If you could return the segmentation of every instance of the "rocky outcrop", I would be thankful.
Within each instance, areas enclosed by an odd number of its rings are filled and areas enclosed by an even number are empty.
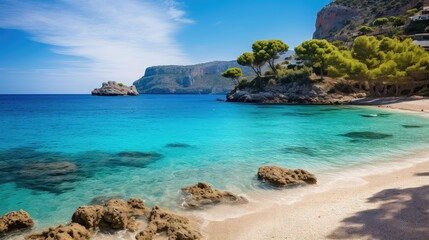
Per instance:
[[[92,91],[92,95],[107,96],[135,96],[139,95],[139,94],[135,86],[133,85],[129,87],[122,84],[119,84],[114,81],[110,81],[106,83],[103,83],[101,88],[97,88]]]
[[[194,185],[182,188],[182,191],[185,195],[185,199],[182,205],[187,208],[200,208],[204,206],[218,204],[222,203],[231,204],[235,204],[248,203],[247,199],[241,196],[238,196],[232,193],[214,189],[207,183],[200,182]]]
[[[317,180],[316,176],[309,172],[305,170],[301,169],[296,169],[294,170],[286,168],[275,166],[263,166],[258,169],[258,177],[263,180],[273,185],[278,186],[284,186],[292,184],[316,184]]]
[[[333,40],[334,34],[338,30],[343,28],[352,21],[359,17],[358,13],[355,9],[348,7],[335,4],[330,4],[325,7],[318,13],[316,23],[316,30],[313,35],[313,38],[318,39],[328,39]]]
[[[373,22],[376,18],[395,16],[401,16],[405,15],[407,10],[414,8],[418,4],[423,2],[423,0],[379,0],[375,1],[365,0],[358,1],[340,0],[335,0],[326,6],[318,13],[316,23],[316,29],[313,35],[313,38],[318,39],[326,39],[330,41],[339,40],[346,40],[352,37],[358,36],[360,27],[364,25],[368,25]]]
[[[30,216],[27,212],[23,210],[19,210],[18,212],[14,211],[8,213],[4,215],[0,218],[0,236],[12,231],[20,229],[25,229],[30,228],[34,226],[34,222]]]
[[[144,200],[134,198],[125,202],[124,200],[114,199],[110,200],[103,206],[99,205],[91,206],[80,206],[75,212],[72,217],[72,222],[81,224],[88,229],[94,230],[98,229],[105,230],[111,230],[109,229],[118,230],[127,229],[135,232],[138,229],[139,225],[135,218],[139,216],[148,216],[150,210],[144,206]]]
[[[296,83],[292,83],[288,84],[280,85],[268,87],[268,86],[262,91],[257,91],[253,89],[247,88],[241,90],[237,89],[231,92],[227,96],[227,101],[232,102],[264,103],[298,104],[345,104],[358,99],[365,97],[366,93],[355,93],[347,94],[329,93],[329,88],[323,86],[308,84],[303,85]]]
[[[233,67],[240,67],[236,61],[217,61],[213,62],[184,66],[156,66],[147,68],[143,77],[133,83],[140,93],[155,94],[224,94],[231,90],[234,86],[230,79],[223,78],[220,74],[227,69]],[[243,76],[253,76],[252,70],[249,68],[243,68]]]
[[[51,227],[39,233],[35,233],[30,235],[26,237],[26,240],[86,240],[90,239],[91,236],[91,232],[83,226],[79,224],[75,223],[72,223],[72,224],[65,226],[60,225],[56,227]]]
[[[168,239],[189,240],[193,240],[202,239],[202,235],[198,230],[195,223],[185,217],[173,214],[156,206],[155,206],[150,213],[149,222],[148,226],[141,232],[136,235],[136,240],[152,240],[157,233],[166,232]]]

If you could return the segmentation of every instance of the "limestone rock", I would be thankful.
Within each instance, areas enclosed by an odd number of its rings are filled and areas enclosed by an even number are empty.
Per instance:
[[[31,234],[24,239],[29,240],[86,240],[90,239],[91,235],[91,232],[85,228],[85,227],[77,223],[72,223],[72,224],[65,226],[60,225],[56,227],[51,227],[39,233]]]
[[[214,189],[207,183],[200,182],[194,185],[182,188],[182,192],[186,195],[185,201],[183,202],[183,206],[189,208],[200,208],[207,205],[217,204],[221,203],[236,204],[246,203],[248,202],[246,198],[236,195],[232,193]]]
[[[152,210],[150,214],[149,223],[145,230],[137,234],[136,240],[152,240],[157,233],[166,232],[168,239],[173,240],[173,239],[182,240],[193,240],[202,239],[202,235],[197,229],[196,225],[191,221],[188,218],[174,214],[155,206]]]
[[[135,96],[139,95],[135,86],[133,85],[129,87],[122,84],[119,84],[114,81],[110,81],[106,83],[103,83],[101,88],[97,88],[92,91],[92,95],[107,96],[127,96],[125,95],[131,96]]]
[[[134,198],[125,202],[124,200],[116,199],[109,200],[104,206],[99,205],[91,206],[80,206],[75,212],[72,217],[72,222],[78,223],[92,230],[98,229],[107,230],[118,230],[127,229],[135,232],[138,229],[139,225],[135,218],[135,217],[148,216],[149,209],[144,206],[143,200]]]
[[[0,218],[0,236],[11,231],[21,229],[30,228],[34,226],[34,222],[30,216],[27,212],[23,210],[19,210],[18,212],[14,211],[8,213],[4,215]]]
[[[291,170],[293,169],[284,168],[276,166],[261,166],[258,171],[258,177],[263,180],[267,182],[276,186],[285,186],[291,184],[304,184],[302,183],[311,184],[316,184],[317,180],[316,176],[303,169],[299,169]]]

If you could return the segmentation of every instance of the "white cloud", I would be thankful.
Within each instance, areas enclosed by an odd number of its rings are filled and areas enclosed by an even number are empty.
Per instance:
[[[195,23],[195,21],[191,19],[185,17],[186,13],[178,8],[180,4],[174,0],[166,0],[165,2],[168,8],[168,13],[171,18],[172,19],[178,22],[189,24]]]
[[[30,33],[36,41],[52,45],[55,53],[82,57],[86,59],[77,65],[73,63],[72,68],[65,66],[66,71],[54,73],[62,69],[51,69],[49,75],[73,78],[73,70],[74,68],[81,79],[76,81],[93,81],[95,88],[101,81],[112,80],[124,82],[129,84],[143,74],[146,67],[154,65],[171,64],[188,64],[187,58],[174,38],[180,27],[180,23],[190,23],[194,21],[184,17],[186,13],[179,9],[176,2],[170,1],[166,4],[158,4],[149,0],[90,0],[61,0],[45,2],[27,0],[27,1],[0,0],[0,27],[20,30]]]

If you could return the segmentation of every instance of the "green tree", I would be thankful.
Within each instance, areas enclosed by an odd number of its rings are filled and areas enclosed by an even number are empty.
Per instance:
[[[366,26],[362,26],[359,30],[360,33],[365,34],[371,33],[374,32],[374,29],[370,27]]]
[[[406,20],[407,19],[403,17],[392,16],[390,17],[390,21],[393,25],[393,26],[397,27],[402,26],[405,24]]]
[[[383,26],[387,24],[389,21],[389,19],[384,17],[385,18],[378,18],[374,20],[372,24],[374,25],[372,26],[375,26],[379,27],[379,31],[381,31]]]
[[[314,67],[320,67],[321,71],[321,78],[324,79],[324,72],[327,67],[327,60],[330,54],[335,51],[339,50],[333,45],[326,40],[312,39],[314,40],[309,40],[302,43],[294,49],[296,53],[307,65]]]
[[[408,16],[412,16],[416,14],[416,12],[417,14],[419,10],[416,8],[414,8],[406,11],[407,15]]]
[[[242,75],[242,70],[239,68],[230,68],[221,74],[221,75],[226,78],[230,78],[236,86],[237,85],[239,84],[239,79]]]
[[[429,26],[425,28],[425,32],[428,33],[429,33]]]
[[[277,70],[275,66],[275,60],[279,58],[281,54],[285,53],[289,48],[289,46],[281,41],[282,40],[261,40],[254,42],[252,45],[253,54],[255,58],[256,63],[263,65],[267,62],[274,74],[277,75]]]
[[[257,75],[259,78],[262,74],[262,69],[261,71],[262,65],[259,65],[261,64],[256,62],[254,54],[250,52],[246,52],[242,54],[237,58],[237,63],[243,66],[251,67],[252,69]]]

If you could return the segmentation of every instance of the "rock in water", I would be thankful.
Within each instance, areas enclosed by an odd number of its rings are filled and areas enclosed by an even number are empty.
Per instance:
[[[284,168],[276,166],[261,166],[258,171],[258,177],[276,186],[285,186],[291,184],[304,184],[302,183],[311,184],[316,184],[317,180],[316,176],[303,169],[299,169],[291,170],[293,169]]]
[[[135,232],[139,226],[135,218],[137,216],[149,216],[149,208],[144,207],[144,201],[140,199],[134,198],[127,201],[116,199],[109,200],[104,206],[99,205],[91,206],[80,206],[75,212],[72,217],[72,222],[81,224],[88,229],[94,230],[98,229],[105,230],[120,230],[127,229]]]
[[[27,212],[23,210],[19,210],[18,212],[14,211],[8,213],[4,215],[0,218],[0,236],[14,230],[29,228],[30,228],[34,226],[34,222],[30,216]]]
[[[247,203],[248,202],[246,198],[233,194],[229,192],[225,192],[220,190],[214,189],[207,183],[200,182],[194,185],[182,188],[182,192],[186,195],[185,201],[183,202],[183,206],[189,208],[200,208],[204,206],[222,203],[235,204]]]
[[[114,81],[110,81],[106,83],[103,83],[101,88],[97,88],[92,91],[92,95],[107,96],[135,96],[139,95],[139,94],[135,86],[133,85],[129,87],[122,84],[119,84]]]
[[[32,234],[26,237],[26,240],[86,240],[90,239],[91,235],[91,232],[81,225],[76,223],[72,223],[72,224],[65,226],[60,225],[56,227],[51,227],[39,233]]]
[[[156,206],[151,211],[149,219],[149,223],[145,230],[141,232],[136,235],[136,240],[152,240],[157,233],[166,232],[168,239],[189,240],[193,240],[202,239],[202,235],[197,229],[196,225],[186,217],[181,216],[173,214]]]

